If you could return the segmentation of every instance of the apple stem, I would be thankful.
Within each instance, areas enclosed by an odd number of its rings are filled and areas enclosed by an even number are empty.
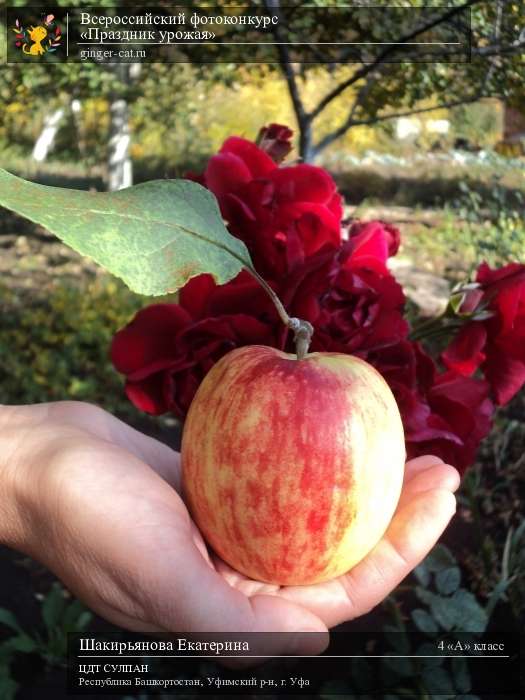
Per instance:
[[[296,350],[297,359],[300,360],[304,358],[308,352],[314,330],[312,325],[307,321],[294,317],[290,317],[278,296],[272,288],[256,270],[250,266],[245,267],[259,283],[270,297],[276,309],[281,320],[286,327],[293,331]]]
[[[294,343],[295,341],[297,359],[300,360],[306,356],[308,352],[314,330],[312,325],[307,321],[292,317],[289,321],[288,327],[294,332]]]

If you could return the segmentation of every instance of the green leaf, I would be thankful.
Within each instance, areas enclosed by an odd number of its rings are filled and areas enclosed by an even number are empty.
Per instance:
[[[21,628],[16,618],[12,612],[4,608],[0,608],[0,623],[9,627],[15,631],[21,631]]]
[[[55,583],[44,599],[42,605],[42,616],[49,632],[53,631],[60,623],[66,604],[62,589],[60,585]]]
[[[467,659],[457,657],[452,660],[452,673],[455,686],[458,692],[463,693],[468,693],[471,689],[471,679],[468,667]]]
[[[79,617],[76,622],[75,627],[75,632],[82,632],[91,622],[94,616],[90,612],[86,610]]]
[[[430,582],[430,573],[426,564],[424,560],[415,568],[413,572],[421,586],[427,588]]]
[[[422,671],[422,679],[426,690],[432,695],[449,696],[454,698],[456,694],[454,688],[452,680],[449,673],[443,668],[438,667],[436,668],[424,668]]]
[[[147,295],[161,295],[178,290],[191,278],[202,273],[210,273],[218,284],[227,282],[238,274],[243,267],[253,267],[245,244],[230,235],[222,220],[216,199],[208,190],[194,182],[183,180],[150,181],[127,189],[109,193],[97,193],[45,186],[26,181],[0,169],[0,205],[5,207],[45,227],[78,252],[89,257],[125,282],[135,292]]]
[[[444,595],[448,595],[457,590],[461,582],[461,574],[460,569],[456,566],[454,566],[438,571],[435,578],[437,591]]]
[[[455,626],[458,631],[465,632],[480,633],[484,631],[488,623],[488,617],[486,612],[480,605],[472,593],[464,589],[458,589],[449,600],[453,607],[453,611],[455,616]]]
[[[34,651],[37,647],[37,642],[27,634],[23,633],[12,638],[6,642],[10,650],[23,653],[30,653]]]
[[[64,627],[68,630],[74,630],[76,626],[77,621],[86,609],[84,605],[77,599],[75,599],[65,608],[62,619],[62,623]]]
[[[420,601],[428,605],[430,605],[434,597],[434,594],[421,587],[417,586],[415,590],[416,594]]]
[[[66,608],[62,617],[61,624],[62,627],[66,633],[81,632],[89,625],[93,618],[92,613],[86,609],[84,605],[78,600],[73,600]]]
[[[513,582],[515,578],[510,578],[512,579],[500,580],[491,593],[487,604],[485,610],[488,618],[490,619],[496,606],[501,598],[504,596],[507,589]]]
[[[9,674],[9,669],[3,666],[0,666],[0,697],[4,700],[15,700],[16,694],[17,694],[18,684]]]
[[[422,632],[432,637],[436,635],[439,629],[437,624],[435,620],[425,611],[421,609],[416,609],[411,612],[411,616],[416,627]]]
[[[525,518],[518,527],[514,533],[512,539],[512,544],[516,547],[521,539],[525,534]]]
[[[423,602],[429,605],[431,613],[436,622],[446,630],[452,629],[459,618],[459,613],[454,603],[453,598],[443,597],[432,593],[417,586],[416,591],[417,597]]]
[[[446,546],[439,544],[431,551],[424,561],[429,571],[433,572],[437,572],[455,565],[456,562],[451,552]]]
[[[466,294],[463,293],[452,294],[449,300],[450,307],[454,314],[459,314],[459,311],[465,299]]]

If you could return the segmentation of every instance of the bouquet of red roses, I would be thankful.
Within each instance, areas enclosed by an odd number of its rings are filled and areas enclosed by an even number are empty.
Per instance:
[[[262,129],[256,144],[238,136],[227,139],[217,155],[211,157],[202,176],[191,176],[215,194],[230,232],[245,242],[257,271],[275,291],[290,314],[310,322],[315,328],[310,350],[349,353],[365,359],[381,373],[393,391],[403,419],[408,457],[432,453],[463,471],[472,463],[481,440],[490,432],[495,406],[507,403],[525,382],[525,264],[513,263],[497,270],[481,263],[474,281],[454,291],[444,316],[411,327],[405,317],[405,293],[387,267],[388,258],[396,254],[401,241],[398,229],[381,221],[343,222],[342,199],[331,176],[324,169],[306,164],[280,165],[291,149],[289,128],[274,124]],[[141,410],[156,415],[170,411],[182,420],[202,379],[217,360],[235,347],[264,343],[293,353],[293,339],[282,323],[269,296],[247,270],[230,282],[218,287],[209,274],[192,278],[180,292],[179,304],[154,304],[140,311],[130,323],[116,334],[112,346],[112,363],[126,378],[126,395]],[[447,334],[449,344],[433,358],[420,339],[437,332]]]

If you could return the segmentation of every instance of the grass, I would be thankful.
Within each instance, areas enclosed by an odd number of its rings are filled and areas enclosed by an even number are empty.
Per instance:
[[[361,204],[366,200],[366,204],[394,205],[412,207],[425,207],[442,208],[462,195],[462,184],[466,184],[473,190],[479,192],[482,197],[491,196],[496,178],[511,198],[517,192],[525,193],[525,178],[523,168],[518,167],[505,169],[488,165],[481,166],[466,166],[437,163],[416,163],[406,166],[379,164],[346,168],[342,171],[334,171],[334,177],[348,204]]]
[[[472,278],[480,262],[484,260],[492,266],[502,266],[511,262],[525,260],[525,223],[516,215],[501,216],[494,222],[488,218],[483,221],[470,222],[461,219],[450,207],[439,212],[439,223],[432,227],[421,225],[412,226],[410,236],[404,236],[400,255],[417,261],[419,267],[433,272],[454,282],[462,281]]]
[[[34,296],[25,289],[0,288],[0,387],[1,403],[24,404],[65,399],[73,399],[91,401],[121,415],[129,415],[131,409],[123,394],[122,380],[109,361],[109,348],[113,334],[130,319],[137,310],[145,303],[143,299],[131,293],[119,282],[104,277],[89,281],[84,281],[76,286],[55,284],[45,294]]]

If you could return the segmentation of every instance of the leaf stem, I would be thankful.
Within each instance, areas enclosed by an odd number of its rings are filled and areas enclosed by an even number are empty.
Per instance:
[[[281,320],[285,326],[290,327],[290,318],[277,294],[261,275],[252,267],[245,264],[245,266],[248,271],[259,283],[270,297],[276,308]]]
[[[244,264],[248,271],[258,282],[266,292],[272,301],[276,309],[281,320],[285,326],[294,332],[294,340],[296,348],[297,359],[301,360],[307,355],[311,340],[314,330],[312,325],[307,321],[289,316],[284,306],[278,296],[272,288],[260,274],[252,266]]]
[[[476,532],[479,544],[481,555],[486,577],[490,578],[492,571],[492,563],[489,549],[487,546],[487,536],[484,534],[485,528],[476,493],[476,488],[471,480],[466,480],[467,496],[476,528]],[[479,476],[479,466],[476,467]]]
[[[442,335],[447,335],[460,329],[463,324],[461,320],[449,318],[445,316],[440,316],[430,321],[418,324],[413,328],[410,334],[410,339],[416,342],[422,340],[431,338]]]

